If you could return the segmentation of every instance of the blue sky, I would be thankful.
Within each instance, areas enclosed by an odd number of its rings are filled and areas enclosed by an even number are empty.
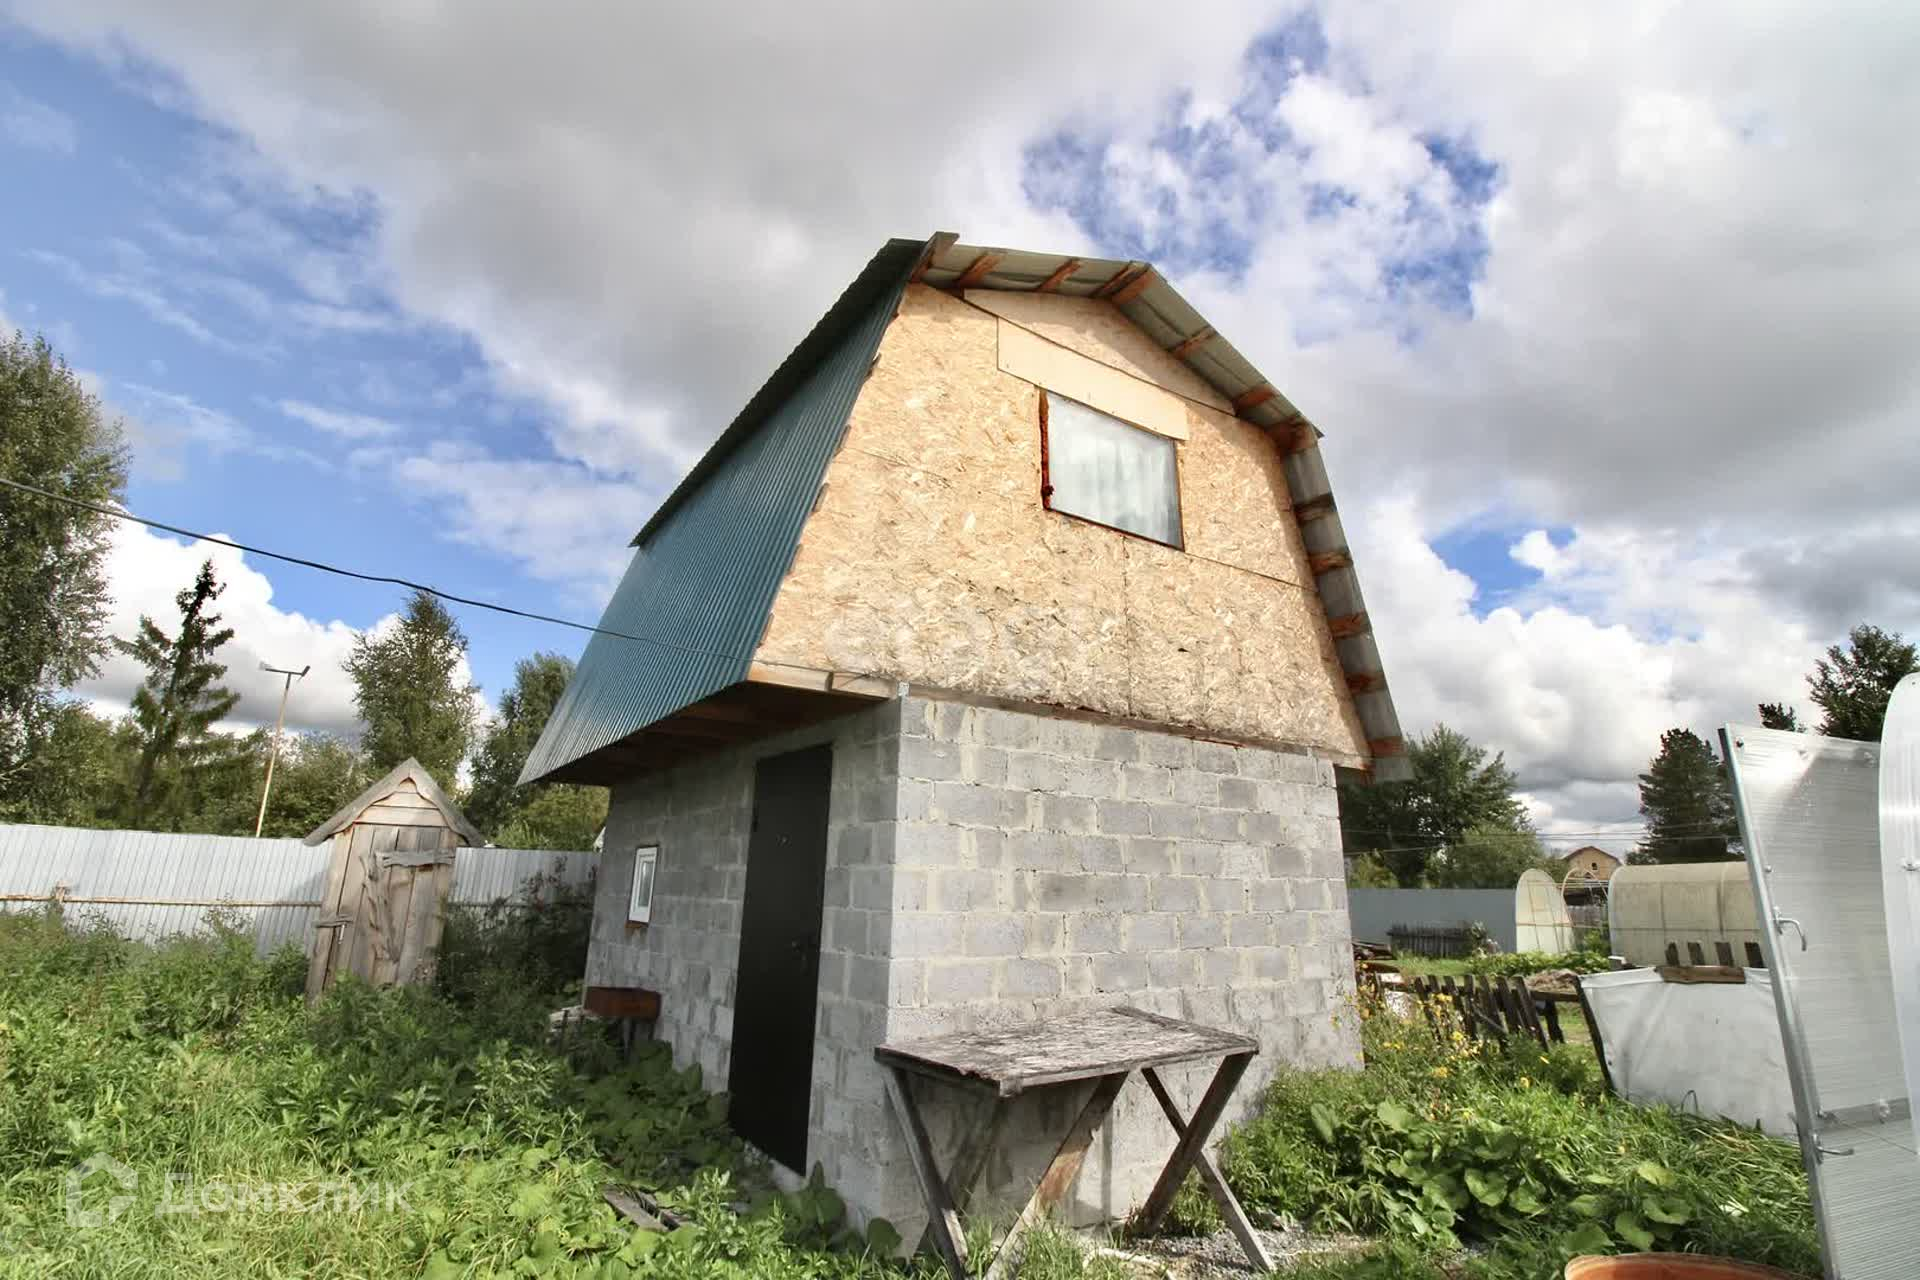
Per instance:
[[[1229,0],[1201,24],[1144,0],[1043,7],[982,0],[975,24],[1020,32],[985,59],[950,31],[859,0],[825,13],[767,4],[729,13],[494,2],[399,12],[374,0],[263,8],[239,0],[0,0],[0,314],[46,333],[127,420],[136,452],[130,504],[155,518],[591,621],[656,502],[885,237],[953,229],[970,242],[1149,257],[1318,424],[1402,718],[1414,733],[1442,720],[1507,753],[1543,827],[1568,839],[1637,822],[1633,779],[1668,726],[1709,732],[1766,699],[1800,699],[1811,658],[1862,618],[1920,631],[1911,425],[1920,409],[1920,199],[1906,175],[1920,17],[1861,3],[1814,15],[1787,3],[1514,12],[1495,0],[1418,11]],[[393,611],[399,593],[224,554],[244,716],[268,716],[275,689],[250,669],[258,659],[322,664],[293,707],[298,723],[351,729],[350,689],[336,669],[354,634]],[[127,534],[112,565],[122,619],[165,609],[201,553]],[[476,679],[495,698],[518,656],[580,647],[569,632],[465,611]],[[115,666],[84,690],[107,703],[126,696],[133,673]]]

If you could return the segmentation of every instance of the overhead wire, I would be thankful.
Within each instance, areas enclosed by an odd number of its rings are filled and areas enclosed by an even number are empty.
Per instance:
[[[59,503],[195,540],[356,580],[405,587],[455,604],[692,654],[741,661],[746,655],[692,646],[462,596],[409,579],[363,572],[305,557],[283,553],[143,517],[125,509],[71,497],[0,476],[0,485]]]

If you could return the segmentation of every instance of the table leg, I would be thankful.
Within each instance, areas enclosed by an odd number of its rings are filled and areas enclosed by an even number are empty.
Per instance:
[[[929,1215],[927,1232],[953,1280],[967,1280],[967,1272],[961,1244],[962,1237],[958,1214],[945,1179],[938,1170],[929,1138],[907,1075],[898,1068],[888,1068],[885,1078],[887,1092],[906,1136],[909,1155],[922,1188]]]
[[[1272,1272],[1275,1266],[1254,1231],[1243,1210],[1212,1157],[1203,1145],[1195,1162],[1197,1169],[1226,1221],[1248,1258],[1259,1271]],[[1156,1071],[1148,1066],[1142,1073],[1177,1136],[1184,1139],[1189,1130],[1188,1124]]]
[[[1253,1052],[1229,1055],[1222,1062],[1144,1205],[1137,1220],[1136,1230],[1142,1234],[1153,1234],[1164,1220],[1182,1183],[1199,1156],[1204,1154],[1206,1145],[1234,1090],[1252,1060]]]
[[[995,1096],[990,1105],[991,1110],[985,1125],[974,1128],[966,1137],[952,1160],[946,1182],[949,1198],[958,1213],[966,1212],[971,1195],[1004,1128],[1011,1109],[1009,1100]],[[931,1220],[912,1252],[916,1255],[932,1243]]]
[[[1019,1262],[1018,1242],[1045,1214],[1061,1202],[1077,1176],[1095,1132],[1111,1110],[1128,1074],[1125,1070],[1115,1074],[1101,1077],[1054,1155],[1033,1194],[1007,1234],[986,1276],[986,1280],[1003,1280]]]

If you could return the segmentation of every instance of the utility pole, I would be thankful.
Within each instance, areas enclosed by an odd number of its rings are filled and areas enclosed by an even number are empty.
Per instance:
[[[259,837],[262,830],[284,721],[284,717],[292,680],[303,677],[312,669],[310,664],[297,671],[273,667],[262,661],[259,669],[284,676],[283,691],[271,744],[269,759],[259,808],[256,820],[255,838]]]

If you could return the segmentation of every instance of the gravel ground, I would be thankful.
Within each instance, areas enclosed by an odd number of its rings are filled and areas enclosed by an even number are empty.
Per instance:
[[[1216,1277],[1234,1280],[1259,1274],[1247,1259],[1237,1239],[1224,1228],[1208,1236],[1171,1236],[1131,1242],[1104,1252],[1108,1256],[1134,1262],[1141,1277],[1158,1277],[1167,1280],[1211,1280]],[[1292,1220],[1272,1220],[1254,1230],[1282,1275],[1292,1264],[1309,1256],[1354,1252],[1369,1243],[1357,1236],[1312,1233]]]

